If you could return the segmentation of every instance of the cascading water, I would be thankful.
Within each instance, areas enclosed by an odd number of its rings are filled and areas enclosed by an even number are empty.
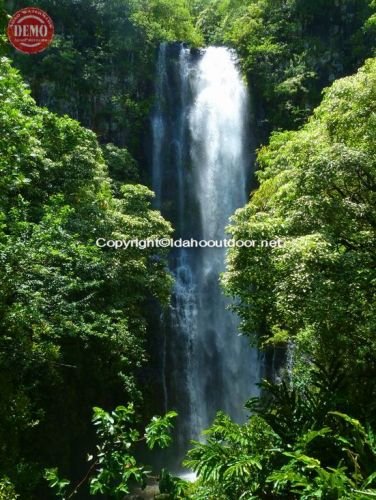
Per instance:
[[[250,167],[247,91],[238,70],[234,53],[227,48],[213,47],[201,51],[191,50],[179,44],[168,45],[162,44],[159,52],[156,88],[156,106],[152,121],[153,139],[153,185],[157,198],[157,205],[176,228],[175,238],[219,241],[225,239],[225,228],[235,210],[246,203],[247,173]],[[176,248],[171,252],[170,267],[175,277],[175,284],[169,317],[164,319],[164,386],[166,408],[175,408],[179,414],[177,425],[175,458],[180,459],[186,450],[190,439],[198,439],[202,430],[209,426],[218,410],[223,410],[239,422],[245,417],[243,407],[246,400],[257,393],[260,365],[257,352],[249,347],[247,340],[237,334],[238,321],[235,315],[228,310],[229,302],[224,296],[219,283],[220,274],[225,268],[225,248]]]

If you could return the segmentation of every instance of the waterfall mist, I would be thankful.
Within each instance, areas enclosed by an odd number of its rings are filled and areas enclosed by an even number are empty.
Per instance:
[[[176,229],[175,238],[191,239],[222,240],[231,215],[247,201],[247,176],[251,168],[248,117],[248,95],[237,66],[235,54],[227,48],[213,47],[198,51],[177,44],[169,45],[163,44],[159,51],[157,74],[155,111],[152,118],[153,148],[152,178],[157,200],[156,205]],[[245,414],[243,407],[246,400],[258,392],[256,385],[260,377],[260,364],[257,351],[249,347],[247,339],[238,335],[238,318],[228,310],[229,301],[223,294],[219,281],[220,275],[225,269],[225,248],[183,248],[172,250],[170,258],[170,268],[176,278],[170,311],[163,319],[163,335],[162,348],[165,408],[178,410],[174,455],[177,462],[182,458],[191,439],[199,439],[201,431],[209,426],[218,410],[223,410],[238,422],[244,420]]]

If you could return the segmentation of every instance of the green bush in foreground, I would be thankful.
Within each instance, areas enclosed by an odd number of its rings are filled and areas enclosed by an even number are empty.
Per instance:
[[[99,494],[120,499],[130,492],[130,485],[139,484],[144,487],[149,472],[143,465],[139,464],[134,456],[135,448],[140,441],[145,441],[150,450],[156,447],[165,448],[171,443],[172,420],[178,415],[174,412],[169,412],[163,417],[153,417],[151,421],[146,427],[143,437],[135,427],[135,410],[131,404],[126,407],[120,406],[111,412],[107,412],[100,408],[94,408],[93,422],[96,428],[96,433],[98,442],[95,456],[88,455],[88,460],[91,464],[89,470],[83,479],[77,486],[72,488],[71,481],[59,478],[57,469],[46,469],[45,477],[59,498],[65,499],[70,498],[79,493],[79,488],[88,481],[91,495]]]
[[[219,413],[213,424],[205,433],[206,443],[195,443],[184,464],[195,471],[198,477],[194,492],[188,496],[195,500],[213,500],[300,499],[309,500],[315,498],[330,500],[340,499],[357,500],[376,496],[376,433],[348,415],[331,409],[333,405],[330,395],[318,386],[303,391],[290,388],[285,384],[264,383],[262,399],[250,400],[249,407],[254,415],[243,425],[236,424],[226,415]]]

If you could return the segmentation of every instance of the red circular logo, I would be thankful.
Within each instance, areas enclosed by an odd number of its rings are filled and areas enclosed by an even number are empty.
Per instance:
[[[9,22],[7,32],[9,40],[16,49],[24,53],[33,54],[41,52],[47,48],[53,40],[54,32],[54,28],[53,21],[46,12],[38,8],[30,7],[19,10],[15,13]]]

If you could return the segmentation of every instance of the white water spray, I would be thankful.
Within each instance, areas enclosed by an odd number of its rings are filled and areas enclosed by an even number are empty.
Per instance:
[[[198,53],[178,45],[164,46],[160,50],[157,74],[157,101],[153,121],[153,183],[162,213],[176,225],[178,237],[217,240],[225,238],[225,229],[233,212],[246,203],[247,175],[251,167],[248,137],[248,103],[247,90],[241,78],[234,53],[227,48],[211,47]],[[225,268],[225,250],[221,248],[176,249],[171,256],[170,266],[176,280],[167,331],[166,346],[166,377],[169,408],[176,408],[179,413],[177,433],[179,455],[184,454],[190,439],[198,439],[202,430],[209,426],[218,410],[223,410],[237,421],[243,421],[245,414],[243,407],[247,399],[258,392],[256,385],[260,377],[260,364],[257,352],[249,347],[247,339],[238,335],[238,318],[228,310],[229,302],[224,296],[219,283],[220,274]]]

